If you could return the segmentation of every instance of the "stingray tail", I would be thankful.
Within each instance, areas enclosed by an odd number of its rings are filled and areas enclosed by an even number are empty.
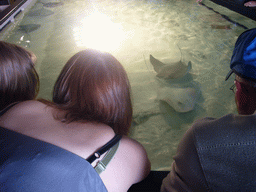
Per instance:
[[[150,71],[147,64],[144,53],[143,55],[144,61],[146,66],[148,70],[149,71]]]
[[[188,63],[188,66],[187,71],[190,71],[192,68],[192,64],[190,60]],[[177,47],[179,48],[181,55],[180,61],[184,60],[183,59],[182,51],[181,50],[179,46],[178,45],[177,43]]]
[[[178,48],[179,49],[181,54],[180,59],[181,62],[183,59],[182,52],[179,46],[177,45],[179,44],[176,44]]]
[[[159,70],[162,66],[166,65],[160,61],[156,59],[151,55],[150,56],[150,61],[153,66],[155,71],[158,72],[159,72]]]

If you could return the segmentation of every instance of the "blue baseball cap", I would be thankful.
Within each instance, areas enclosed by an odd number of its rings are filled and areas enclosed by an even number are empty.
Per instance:
[[[256,81],[256,28],[253,28],[242,33],[238,38],[235,44],[235,47],[233,51],[233,56],[232,54],[230,66],[231,69],[227,75],[225,80],[226,80],[234,73],[239,76],[245,79],[253,81]]]

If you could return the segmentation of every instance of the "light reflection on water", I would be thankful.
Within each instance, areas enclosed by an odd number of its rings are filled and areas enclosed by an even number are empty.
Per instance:
[[[112,51],[118,50],[119,48],[122,44],[127,38],[132,38],[132,33],[130,32],[126,34],[125,33],[122,28],[122,25],[117,23],[112,22],[110,18],[106,15],[101,13],[96,10],[91,14],[89,16],[85,17],[80,21],[78,26],[73,28],[74,34],[74,39],[78,47],[84,47],[96,49],[109,52]]]
[[[148,152],[154,170],[169,170],[172,161],[172,157],[175,153],[179,140],[195,119],[207,116],[219,117],[227,113],[236,113],[233,95],[229,90],[233,80],[224,83],[224,78],[229,69],[229,63],[236,37],[246,29],[229,22],[219,15],[193,1],[163,0],[144,0],[140,1],[134,0],[109,0],[105,1],[99,0],[86,1],[82,0],[62,0],[64,4],[56,7],[45,7],[38,1],[30,11],[35,16],[27,15],[15,23],[17,27],[1,39],[27,47],[37,55],[38,59],[36,67],[39,73],[41,84],[39,97],[50,98],[53,85],[63,65],[72,55],[84,48],[94,48],[112,53],[124,66],[128,73],[132,88],[134,111],[134,118],[131,136],[143,144]],[[178,112],[165,102],[158,101],[158,93],[164,88],[188,88],[196,89],[197,99],[193,110],[185,113]],[[158,79],[149,59],[150,54],[161,61],[166,59],[173,63],[182,59],[186,64],[191,60],[192,68],[187,75],[182,78],[171,80]],[[207,5],[250,28],[256,27],[255,22],[205,0]],[[20,24],[40,24],[40,29],[27,33],[17,30]],[[44,10],[44,16],[37,16],[34,10]]]

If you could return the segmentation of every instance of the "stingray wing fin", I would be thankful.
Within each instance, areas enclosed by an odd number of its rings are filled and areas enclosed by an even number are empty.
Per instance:
[[[25,25],[20,25],[18,29],[19,30],[26,33],[29,33],[34,31],[41,27],[41,25],[35,24],[29,24]]]
[[[153,66],[155,71],[158,73],[159,73],[161,68],[167,64],[165,64],[155,58],[151,55],[150,56],[150,61]]]

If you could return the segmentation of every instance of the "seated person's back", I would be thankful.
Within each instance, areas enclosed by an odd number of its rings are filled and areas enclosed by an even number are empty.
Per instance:
[[[235,99],[239,115],[229,114],[217,119],[213,118],[206,118],[196,121],[190,129],[186,132],[179,145],[172,165],[172,169],[168,176],[163,181],[161,192],[172,191],[255,191],[256,187],[256,160],[255,156],[256,148],[256,141],[255,137],[256,133],[256,118],[255,114],[256,106],[256,29],[251,29],[241,34],[237,40],[231,60],[230,71],[227,76],[226,81],[232,73],[235,73]]]

